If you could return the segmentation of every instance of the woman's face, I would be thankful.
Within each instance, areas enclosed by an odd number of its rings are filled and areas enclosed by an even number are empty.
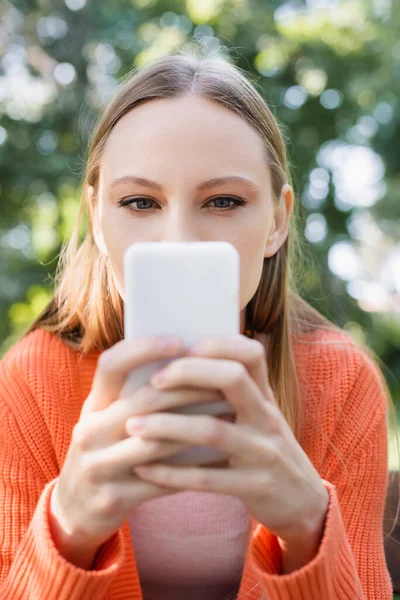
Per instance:
[[[284,185],[282,201],[278,209],[273,202],[269,170],[266,163],[261,137],[238,115],[216,103],[195,95],[189,95],[176,99],[154,99],[136,107],[119,120],[107,140],[101,161],[98,197],[93,203],[93,188],[89,188],[89,205],[92,212],[95,239],[100,250],[108,256],[120,295],[124,300],[123,279],[123,254],[132,243],[143,241],[167,241],[184,242],[207,241],[226,241],[234,245],[240,256],[240,289],[241,333],[244,332],[246,306],[256,292],[261,276],[264,257],[274,255],[285,240],[293,202],[293,194],[290,186]],[[131,204],[119,205],[120,200],[130,200]]]

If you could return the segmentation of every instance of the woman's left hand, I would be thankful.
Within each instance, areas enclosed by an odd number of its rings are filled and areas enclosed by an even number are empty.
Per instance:
[[[242,335],[203,339],[201,344],[188,351],[186,356],[176,359],[164,368],[162,381],[153,375],[151,385],[163,391],[183,387],[211,388],[219,390],[236,411],[236,422],[232,423],[211,416],[156,413],[144,416],[144,427],[135,432],[144,439],[162,439],[197,445],[210,446],[230,456],[228,468],[182,467],[156,464],[134,468],[135,473],[142,479],[180,490],[192,489],[233,495],[241,498],[256,520],[263,524],[284,543],[295,546],[310,539],[317,548],[322,532],[329,501],[329,496],[318,473],[296,439],[278,406],[268,380],[266,353],[262,343]]]

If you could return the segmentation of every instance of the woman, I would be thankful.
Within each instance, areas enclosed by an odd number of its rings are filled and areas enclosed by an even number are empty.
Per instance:
[[[92,139],[76,228],[60,263],[54,299],[17,344],[3,358],[0,369],[2,530],[0,597],[13,599],[80,600],[228,599],[251,600],[261,599],[390,600],[393,591],[384,556],[382,521],[388,474],[386,413],[389,396],[380,372],[369,354],[305,303],[296,292],[291,274],[295,231],[293,194],[284,143],[276,120],[252,84],[224,57],[184,49],[175,55],[161,58],[131,75],[103,113]],[[226,240],[236,247],[241,259],[240,335],[230,338],[207,338],[199,347],[183,348],[179,340],[142,340],[133,344],[123,340],[123,252],[133,241],[173,241]],[[160,466],[156,461],[191,445],[212,445],[231,456],[225,468]],[[236,423],[201,416],[167,415],[167,406],[220,399],[222,394],[235,408]],[[129,370],[164,356],[174,357],[161,379],[155,378],[128,399],[118,396]],[[82,244],[78,245],[79,223],[86,200],[90,225]],[[150,471],[143,470],[143,463],[153,463]],[[144,424],[134,419],[147,414]]]

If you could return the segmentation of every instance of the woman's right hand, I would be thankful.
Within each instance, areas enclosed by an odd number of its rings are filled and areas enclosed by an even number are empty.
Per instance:
[[[70,562],[88,570],[98,548],[118,530],[135,507],[144,501],[176,492],[176,489],[164,487],[141,480],[132,472],[135,466],[174,454],[189,447],[185,445],[166,441],[145,440],[138,436],[128,436],[124,428],[128,418],[140,414],[140,405],[153,406],[153,413],[169,406],[188,404],[188,394],[190,402],[215,401],[222,400],[218,392],[189,389],[171,390],[167,392],[156,390],[149,385],[144,386],[129,396],[123,398],[119,397],[128,375],[132,370],[150,362],[184,355],[183,342],[177,339],[175,345],[163,347],[163,338],[146,338],[133,341],[122,340],[100,355],[90,393],[83,406],[80,417],[74,428],[70,446],[51,499],[50,526],[55,543],[59,550]]]

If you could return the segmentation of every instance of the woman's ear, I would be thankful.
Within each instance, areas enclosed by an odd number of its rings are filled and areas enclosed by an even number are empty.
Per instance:
[[[267,257],[271,257],[275,255],[286,240],[288,233],[290,219],[293,211],[294,199],[293,189],[289,184],[285,184],[282,189],[279,205],[275,209],[273,220],[266,242],[264,256]]]
[[[96,245],[101,253],[105,256],[108,256],[108,252],[105,244],[100,225],[98,201],[94,198],[94,190],[93,186],[88,186],[88,203],[91,216],[92,225],[93,229],[93,233]]]

